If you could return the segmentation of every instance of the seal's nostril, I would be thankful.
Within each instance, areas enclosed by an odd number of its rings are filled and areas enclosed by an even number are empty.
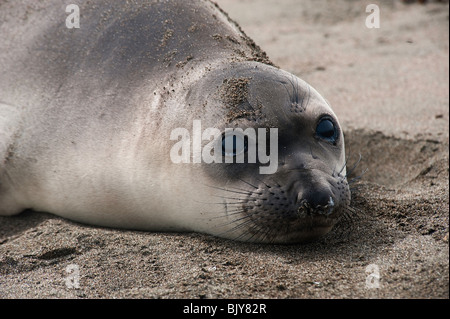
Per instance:
[[[305,193],[299,193],[297,199],[297,205],[307,208],[311,212],[315,211],[319,212],[320,211],[327,212],[327,215],[331,213],[335,205],[334,200],[329,191],[319,191],[315,190],[317,191],[313,191]]]
[[[304,201],[308,202],[309,205],[314,208],[320,206],[326,206],[330,201],[330,193],[326,191],[311,190],[311,191],[304,193],[300,193],[298,196],[298,203]]]

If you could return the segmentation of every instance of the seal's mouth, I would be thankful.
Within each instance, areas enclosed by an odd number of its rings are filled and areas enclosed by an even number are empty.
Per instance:
[[[341,214],[336,206],[331,204],[327,207],[313,208],[308,205],[301,205],[297,211],[287,211],[274,213],[272,212],[260,212],[260,214],[253,213],[241,218],[246,221],[241,235],[237,239],[249,242],[286,244],[307,242],[315,240],[331,231],[333,227],[337,222]]]

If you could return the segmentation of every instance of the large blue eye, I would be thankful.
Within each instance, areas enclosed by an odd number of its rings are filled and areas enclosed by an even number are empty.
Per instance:
[[[334,144],[337,141],[338,133],[337,129],[333,121],[329,118],[325,117],[326,118],[321,119],[318,124],[316,128],[316,135],[320,138]]]
[[[243,136],[237,135],[223,135],[222,138],[222,155],[225,156],[236,156],[242,153],[247,151],[248,147],[248,143],[247,139]]]

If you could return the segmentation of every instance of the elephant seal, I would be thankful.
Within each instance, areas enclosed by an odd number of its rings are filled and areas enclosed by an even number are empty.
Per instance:
[[[349,207],[350,193],[347,181],[343,134],[336,116],[318,92],[299,78],[272,65],[264,52],[215,4],[206,0],[184,1],[87,1],[79,6],[79,28],[68,28],[66,3],[55,0],[41,2],[23,0],[0,3],[0,157],[0,215],[15,215],[26,209],[49,212],[78,222],[101,226],[154,231],[195,231],[243,241],[281,243],[300,242],[313,239],[328,232]],[[254,143],[266,153],[257,152],[258,160],[270,153],[278,155],[271,162],[192,161],[206,145],[219,145],[215,156],[232,159],[243,153],[248,159]],[[236,135],[225,135],[226,130],[237,128],[276,133],[273,140],[252,139],[245,133],[239,151]],[[187,133],[188,148],[175,148],[182,139],[171,136],[177,128]],[[202,128],[215,128],[199,139],[193,129],[199,122]],[[261,173],[262,163],[273,165],[269,173]],[[181,151],[188,151],[188,156],[173,159]],[[223,132],[207,140],[208,133]]]

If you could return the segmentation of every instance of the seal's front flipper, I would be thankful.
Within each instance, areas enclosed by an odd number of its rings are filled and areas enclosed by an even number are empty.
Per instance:
[[[21,109],[17,107],[10,105],[0,101],[0,215],[12,215],[20,212],[21,210],[16,203],[15,199],[11,192],[7,169],[10,161],[14,153],[14,144],[21,129]]]

